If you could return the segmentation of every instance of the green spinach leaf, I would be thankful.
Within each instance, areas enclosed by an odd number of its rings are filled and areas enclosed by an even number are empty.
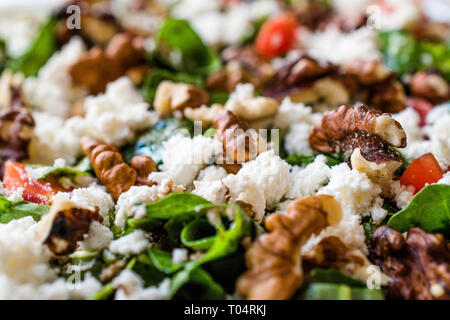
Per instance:
[[[9,200],[2,196],[0,196],[0,223],[7,223],[14,219],[18,219],[22,218],[26,216],[31,216],[35,221],[39,221],[42,215],[46,214],[49,211],[50,207],[46,205],[43,205],[30,202],[22,201],[13,202]]]
[[[414,197],[409,205],[404,209],[398,212],[391,217],[388,222],[388,225],[401,232],[405,232],[412,227],[418,227],[427,232],[440,232],[450,236],[450,186],[446,185],[432,184],[424,188],[418,193]]]

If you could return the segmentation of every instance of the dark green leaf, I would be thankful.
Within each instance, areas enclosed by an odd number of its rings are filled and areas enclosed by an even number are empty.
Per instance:
[[[203,198],[187,192],[183,192],[181,193],[174,193],[167,196],[162,199],[146,205],[147,216],[151,218],[163,219],[167,219],[200,211],[208,207],[215,206],[210,202]]]
[[[435,233],[440,232],[450,236],[450,186],[446,185],[431,184],[424,188],[418,193],[414,197],[409,205],[404,209],[393,215],[388,221],[388,225],[401,232],[405,232],[412,227],[419,227],[425,231]]]
[[[57,49],[56,34],[55,35],[56,30],[57,18],[51,17],[41,28],[38,34],[27,51],[21,56],[15,59],[8,61],[7,68],[13,71],[14,73],[19,72],[23,73],[25,77],[38,75],[37,74],[39,70],[47,61]]]
[[[400,75],[415,71],[418,52],[417,49],[417,42],[412,35],[410,35],[402,31],[381,31],[378,33],[379,37],[380,48],[383,54],[386,66]]]
[[[213,226],[205,219],[195,219],[185,226],[181,232],[180,237],[182,243],[187,247],[195,250],[202,251],[209,249],[215,241],[215,230]]]
[[[166,274],[171,274],[179,270],[183,267],[181,264],[177,265],[173,264],[172,261],[172,254],[169,252],[155,248],[150,248],[148,251],[150,257],[155,268],[156,268],[160,271]]]
[[[324,155],[327,159],[327,165],[331,167],[339,164],[344,162],[345,160],[345,156],[343,153],[331,154],[332,155],[328,154],[316,153],[318,154],[292,154],[285,158],[285,161],[292,165],[306,166],[307,165],[315,161],[316,157],[320,155]]]
[[[42,215],[46,214],[49,211],[50,207],[46,205],[43,205],[30,202],[23,201],[13,202],[8,200],[4,197],[0,195],[0,223],[7,223],[14,219],[18,219],[22,218],[26,216],[31,216],[35,221],[39,221]]]
[[[384,296],[383,291],[379,289],[357,288],[353,288],[345,284],[325,283],[316,282],[309,285],[304,294],[303,299],[308,300],[384,300]]]

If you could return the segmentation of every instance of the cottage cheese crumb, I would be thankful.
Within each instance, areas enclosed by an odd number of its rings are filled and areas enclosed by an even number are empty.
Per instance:
[[[136,230],[131,233],[112,241],[109,246],[109,250],[114,253],[125,255],[138,254],[151,245],[145,234],[143,230]]]
[[[170,291],[170,279],[168,278],[164,279],[158,286],[152,286],[144,289],[144,282],[139,275],[134,272],[130,270],[123,270],[113,281],[114,288],[117,288],[115,295],[115,300],[158,300],[165,299],[168,295]]]
[[[172,252],[172,263],[175,264],[181,264],[188,261],[188,250],[184,248],[174,248]]]
[[[107,247],[113,239],[113,235],[109,228],[102,224],[97,221],[93,221],[95,222],[91,223],[89,231],[87,235],[85,235],[85,239],[79,243],[81,249],[86,250],[100,250]]]

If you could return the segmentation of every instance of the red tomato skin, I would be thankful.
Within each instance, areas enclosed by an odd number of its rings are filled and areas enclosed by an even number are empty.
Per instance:
[[[39,181],[29,176],[24,164],[19,163],[10,161],[5,162],[5,170],[3,180],[3,182],[7,191],[12,192],[16,191],[19,188],[23,188],[23,192],[22,196],[24,200],[36,203],[43,204],[50,204],[53,196],[57,191],[53,189],[50,185]]]
[[[282,55],[292,49],[296,40],[296,32],[298,24],[295,18],[292,14],[285,14],[280,16],[274,17],[266,21],[261,28],[255,40],[255,46],[256,50],[260,55],[271,58]]]
[[[407,99],[407,105],[411,107],[419,114],[420,118],[419,126],[421,127],[425,126],[427,114],[430,112],[433,107],[431,103],[424,99],[415,97],[413,97]]]
[[[410,185],[414,186],[415,190],[415,193],[419,192],[426,184],[434,183],[440,180],[444,174],[444,172],[435,158],[432,153],[428,153],[416,159],[408,166],[400,179],[400,183],[405,186]]]

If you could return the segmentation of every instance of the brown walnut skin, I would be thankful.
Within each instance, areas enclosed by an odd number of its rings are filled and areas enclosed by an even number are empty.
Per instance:
[[[295,201],[288,207],[286,215],[276,213],[266,217],[265,224],[269,233],[260,235],[246,252],[246,263],[248,270],[239,277],[236,283],[236,291],[246,299],[275,300],[291,298],[303,281],[302,262],[300,252],[302,245],[314,234],[318,233],[329,225],[341,218],[342,212],[339,203],[330,195],[317,195],[303,198]]]
[[[114,36],[105,50],[98,47],[94,47],[76,61],[69,69],[69,73],[71,77],[73,84],[82,86],[88,89],[91,94],[97,94],[105,91],[107,83],[115,80],[126,73],[128,69],[135,67],[141,64],[143,57],[142,43],[140,38],[126,33],[122,33]]]
[[[377,135],[375,131],[375,120],[384,114],[379,111],[375,110],[366,105],[362,105],[355,107],[344,105],[337,109],[324,114],[322,122],[316,125],[311,132],[309,138],[309,142],[312,148],[324,153],[332,153],[340,150],[345,153],[348,161],[353,152],[356,148],[360,148],[362,154],[366,160],[378,163],[389,160],[402,161],[399,154],[389,149],[390,144]],[[395,147],[406,147],[406,134]],[[394,124],[402,131],[401,125],[395,121]]]
[[[392,280],[389,284],[388,289],[388,296],[394,299],[419,300],[445,299],[446,300],[450,299],[450,248],[442,234],[430,234],[418,228],[410,228],[405,239],[401,233],[387,226],[382,226],[375,231],[372,237],[372,241],[369,247],[370,255],[370,259],[382,269]]]
[[[72,208],[66,208],[58,212],[54,215],[49,234],[43,243],[56,255],[66,255],[75,251],[77,242],[83,239],[84,234],[88,233],[91,223],[95,221],[102,222],[103,218],[98,212],[98,206],[95,211],[94,211],[83,208],[70,207]]]
[[[222,161],[219,161],[218,165],[226,169],[228,173],[235,174],[242,168],[241,162],[246,162],[253,159],[257,154],[251,154],[250,145],[250,139],[257,141],[258,138],[250,133],[250,136],[245,134],[241,134],[242,132],[246,132],[248,128],[241,120],[230,111],[224,109],[216,115],[213,121],[213,125],[216,131],[214,138],[222,142],[224,154]],[[242,156],[243,150],[243,159],[237,159]]]
[[[158,171],[157,170],[156,165],[152,158],[148,156],[144,155],[140,155],[142,156],[134,156],[131,160],[131,167],[135,169],[137,174],[136,183],[138,185],[146,185],[151,186],[155,184],[153,181],[148,180],[148,177],[150,173]]]
[[[450,85],[439,73],[432,70],[427,70],[425,71],[420,71],[413,76],[411,80],[410,86],[412,95],[424,98],[434,104],[444,102],[450,99]]]
[[[122,156],[114,146],[97,139],[90,136],[83,136],[80,141],[82,149],[85,154],[89,159],[95,172],[96,176],[116,201],[119,197],[121,193],[125,192],[136,183],[137,175],[136,170],[125,163]]]

